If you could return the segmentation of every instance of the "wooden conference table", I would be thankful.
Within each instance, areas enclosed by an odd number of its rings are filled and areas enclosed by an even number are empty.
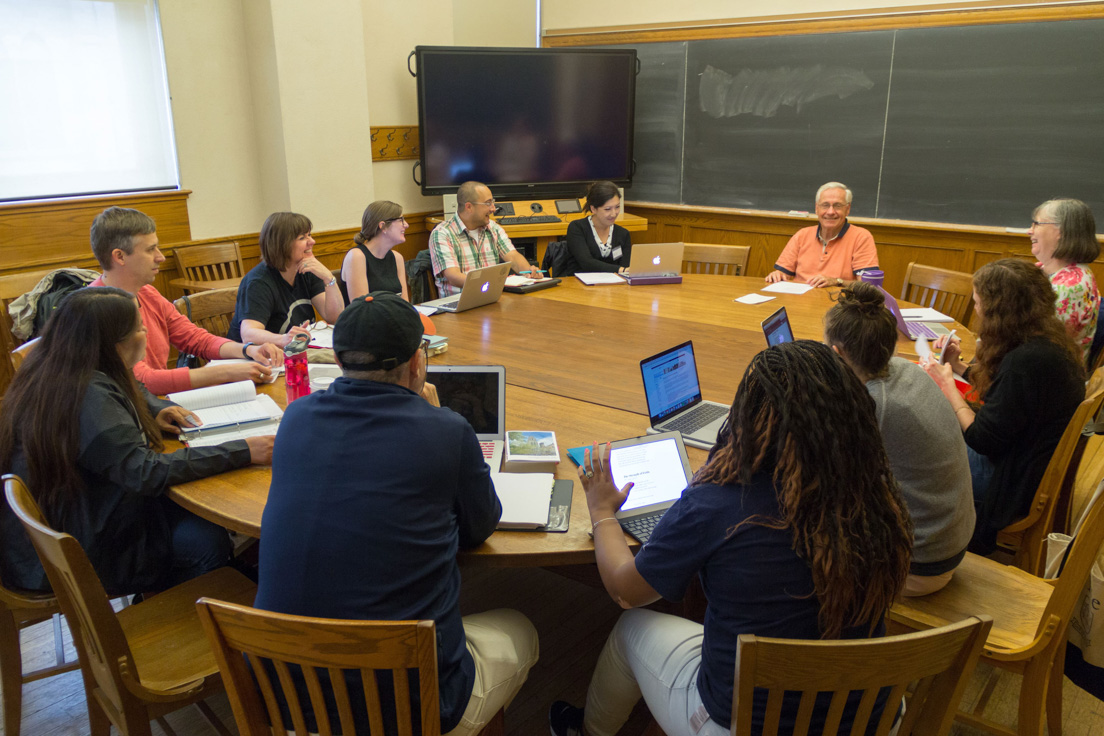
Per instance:
[[[593,555],[585,497],[574,466],[566,456],[566,448],[644,434],[649,425],[638,361],[688,340],[693,340],[704,399],[730,404],[747,364],[766,344],[759,323],[781,306],[786,306],[796,338],[821,340],[823,314],[831,305],[828,289],[814,289],[803,295],[776,294],[774,300],[750,307],[732,299],[762,289],[762,278],[686,274],[682,285],[586,287],[572,277],[556,287],[526,295],[504,294],[498,303],[461,314],[437,314],[433,318],[439,334],[449,337],[449,351],[431,359],[431,363],[506,365],[506,426],[510,429],[551,429],[556,432],[562,458],[555,477],[576,480],[570,527],[566,533],[498,532],[477,549],[464,554],[467,563],[501,566],[544,566],[592,563]],[[169,497],[201,516],[244,534],[260,537],[260,523],[270,481],[269,467],[250,467],[174,487]],[[902,337],[898,342],[898,355],[915,358],[913,345]],[[693,469],[705,461],[705,451],[687,447]],[[958,325],[965,354],[973,354],[973,337]],[[265,388],[282,405],[285,399],[282,381]],[[350,448],[350,455],[371,452],[371,448]]]

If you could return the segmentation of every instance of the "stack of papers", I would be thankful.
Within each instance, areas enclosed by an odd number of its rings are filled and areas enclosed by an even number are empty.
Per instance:
[[[502,514],[497,529],[531,529],[548,524],[554,479],[551,473],[492,473],[491,478],[502,507]]]
[[[528,286],[537,283],[537,281],[533,279],[515,274],[511,274],[506,278],[504,286],[507,287],[519,287]]]
[[[602,272],[583,272],[575,274],[576,278],[586,285],[623,284],[627,282],[617,273]]]
[[[278,405],[267,395],[258,395],[252,381],[241,381],[234,383],[168,394],[169,400],[195,413],[203,424],[198,427],[184,427],[181,439],[194,447],[210,446],[249,437],[275,434],[282,412]]]
[[[932,322],[949,323],[954,321],[951,317],[931,308],[919,307],[917,308],[905,308],[900,310],[903,318],[907,321],[915,321]]]
[[[779,281],[765,287],[760,291],[789,294],[803,294],[812,289],[813,287],[806,283],[798,283],[786,281]]]

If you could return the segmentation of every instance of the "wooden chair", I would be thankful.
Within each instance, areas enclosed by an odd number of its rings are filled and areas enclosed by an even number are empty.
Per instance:
[[[1062,690],[1067,626],[1074,606],[1079,605],[1084,587],[1104,537],[1104,503],[1098,502],[1088,510],[1083,526],[1072,543],[1064,568],[1056,580],[1047,580],[1030,574],[1018,568],[968,553],[945,588],[926,596],[900,599],[891,608],[890,617],[897,626],[913,630],[943,626],[971,615],[989,615],[994,621],[981,659],[997,668],[1020,673],[1023,679],[1019,694],[1017,731],[1012,731],[982,716],[996,680],[992,680],[970,713],[958,712],[957,719],[974,727],[1005,735],[1041,736],[1044,732],[1044,717],[1050,736],[1060,736],[1062,721]]]
[[[184,296],[175,300],[174,305],[178,312],[186,316],[196,325],[217,336],[226,336],[231,325],[236,306],[237,287],[233,287],[200,292]]]
[[[36,337],[15,348],[11,353],[10,357],[12,365],[13,371],[17,371],[23,362],[30,353],[38,344],[42,337]]]
[[[695,273],[741,276],[745,274],[750,251],[750,246],[738,246],[684,243],[682,273]]]
[[[435,626],[433,621],[356,621],[303,617],[265,611],[203,597],[196,605],[226,681],[226,689],[241,736],[270,736],[274,730],[269,724],[281,723],[279,703],[286,698],[294,733],[301,736],[308,734],[302,703],[290,684],[288,664],[301,666],[309,695],[309,705],[318,720],[316,731],[324,734],[339,732],[345,736],[356,734],[350,698],[344,677],[334,676],[342,670],[359,670],[364,684],[371,733],[383,733],[380,696],[375,685],[375,670],[391,671],[395,685],[394,704],[399,734],[409,736],[413,733],[410,696],[406,670],[419,670],[421,736],[440,736],[440,725]],[[319,668],[330,674],[330,688],[339,713],[339,724],[330,724],[318,675]],[[501,709],[480,734],[501,734],[503,713]],[[278,678],[271,678],[261,663],[266,659],[271,662]]]
[[[112,725],[127,736],[151,736],[150,721],[194,702],[220,733],[228,733],[202,699],[222,690],[221,676],[193,605],[204,594],[247,604],[253,600],[256,589],[245,577],[228,567],[214,571],[146,599],[143,603],[114,612],[95,570],[75,538],[49,528],[23,481],[12,474],[3,477],[7,501],[29,534],[69,624],[80,660],[92,736],[108,736]]]
[[[8,309],[8,305],[17,298],[30,291],[47,275],[56,269],[41,270],[17,273],[4,276],[0,276],[0,349],[5,354],[10,355],[22,342],[12,334],[12,324]],[[4,392],[14,374],[15,366],[0,361],[0,393]]]
[[[183,281],[193,282],[189,284],[179,284],[187,293],[205,290],[200,282],[220,282],[232,279],[240,280],[245,273],[239,245],[236,241],[177,246],[173,252]]]
[[[973,295],[972,276],[969,274],[920,264],[914,261],[909,263],[906,270],[901,298],[921,306],[935,309],[951,317],[966,326],[973,310]]]
[[[908,687],[912,693],[897,736],[936,736],[949,733],[956,707],[973,672],[992,623],[991,617],[972,617],[934,630],[877,639],[817,641],[764,638],[743,634],[738,640],[732,726],[732,734],[751,734],[754,688],[768,689],[763,736],[772,736],[778,732],[780,711],[786,691],[801,692],[794,733],[806,733],[818,693],[832,693],[822,734],[839,734],[839,720],[851,690],[864,691],[849,734],[865,734],[874,702],[882,687],[892,687],[875,734],[885,736],[893,725],[899,704]]]
[[[1088,438],[1083,432],[1085,427],[1099,412],[1104,402],[1104,371],[1096,371],[1089,382],[1087,396],[1072,416],[1050,460],[1038,487],[1027,515],[1001,530],[996,537],[998,546],[1014,554],[1013,564],[1034,575],[1042,575],[1046,560],[1045,549],[1047,535],[1052,531],[1067,531],[1069,524],[1072,490]]]

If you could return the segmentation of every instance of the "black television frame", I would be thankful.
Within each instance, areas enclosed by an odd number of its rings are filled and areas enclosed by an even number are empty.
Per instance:
[[[459,183],[428,184],[427,152],[433,144],[432,140],[427,141],[425,87],[422,60],[424,54],[480,55],[507,58],[518,55],[573,56],[621,56],[631,58],[629,81],[627,92],[628,106],[627,130],[625,136],[625,153],[626,170],[618,176],[599,177],[609,180],[622,187],[630,186],[635,168],[634,153],[634,135],[636,78],[639,73],[639,62],[635,49],[473,47],[436,46],[417,46],[411,55],[417,64],[412,72],[417,80],[417,97],[420,144],[418,162],[415,166],[415,182],[419,184],[423,196],[437,196],[455,193]],[[484,182],[492,188],[497,199],[538,199],[579,197],[592,180],[588,178],[559,181],[498,182],[489,180]],[[472,87],[473,104],[478,104],[478,86],[468,79],[457,82]],[[487,78],[493,79],[490,69]]]

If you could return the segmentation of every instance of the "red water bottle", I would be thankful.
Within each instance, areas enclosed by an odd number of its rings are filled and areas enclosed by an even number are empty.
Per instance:
[[[306,351],[310,340],[309,336],[300,334],[293,339],[284,349],[285,359],[285,379],[288,404],[311,393],[307,356]]]

